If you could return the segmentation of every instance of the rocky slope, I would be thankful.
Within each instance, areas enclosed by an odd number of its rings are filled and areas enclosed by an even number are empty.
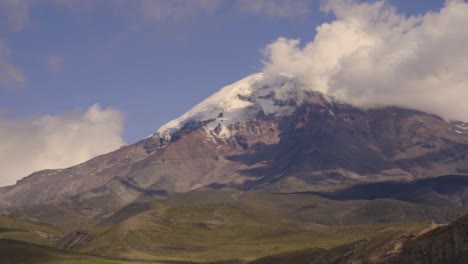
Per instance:
[[[4,208],[69,202],[76,203],[91,214],[106,214],[114,211],[142,196],[162,196],[172,193],[203,189],[232,188],[242,190],[261,189],[284,192],[311,191],[336,191],[358,184],[385,181],[405,181],[449,174],[468,174],[468,127],[465,123],[448,122],[434,115],[417,111],[392,107],[379,109],[360,109],[315,92],[303,92],[300,83],[290,76],[280,76],[273,81],[267,80],[261,75],[257,74],[223,88],[179,118],[163,126],[153,135],[141,141],[73,167],[61,170],[48,170],[35,173],[19,181],[16,185],[0,188],[0,207]],[[277,91],[288,91],[279,95]]]
[[[447,226],[441,227],[409,241],[404,244],[401,254],[394,260],[388,262],[390,263],[415,264],[431,263],[435,264],[452,263],[463,264],[468,262],[468,216],[464,216],[451,224]]]

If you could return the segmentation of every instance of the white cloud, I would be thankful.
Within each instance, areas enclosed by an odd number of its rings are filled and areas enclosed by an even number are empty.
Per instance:
[[[23,29],[29,22],[29,7],[31,0],[0,0],[0,17],[5,19],[10,29],[14,31],[19,31]]]
[[[295,18],[303,16],[309,14],[309,1],[305,0],[240,0],[240,10],[243,12],[255,14],[260,15],[265,15],[269,17],[276,18]]]
[[[0,89],[16,90],[24,87],[27,83],[27,78],[21,69],[11,63],[10,59],[10,55],[11,51],[0,39]]]
[[[438,114],[450,119],[468,120],[468,26],[468,3],[461,1],[447,1],[444,7],[438,12],[429,12],[423,15],[406,17],[400,14],[385,1],[376,1],[365,3],[348,0],[329,0],[321,7],[324,12],[332,12],[336,17],[334,21],[320,25],[316,30],[315,38],[302,46],[299,40],[280,38],[265,49],[266,60],[265,73],[272,76],[281,72],[288,72],[300,78],[308,89],[320,91],[362,107],[376,107],[392,105],[418,109]]]
[[[0,117],[0,166],[2,170],[0,177],[0,186],[12,184],[31,173],[38,170],[68,167],[85,161],[96,156],[116,149],[124,144],[121,136],[123,125],[123,117],[119,111],[112,109],[101,109],[98,105],[94,105],[84,112],[72,112],[54,116],[47,115],[34,120],[13,120]]]
[[[62,56],[56,55],[51,55],[46,58],[46,63],[48,70],[52,73],[57,74],[62,72],[63,70],[64,64],[63,66],[64,61]]]

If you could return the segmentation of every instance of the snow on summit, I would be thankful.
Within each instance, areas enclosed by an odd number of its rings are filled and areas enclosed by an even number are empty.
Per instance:
[[[167,123],[158,129],[155,135],[169,140],[172,134],[191,122],[203,121],[207,121],[206,128],[211,130],[220,125],[222,130],[226,131],[226,133],[221,132],[219,136],[228,137],[230,136],[224,128],[229,125],[243,122],[254,119],[261,110],[268,115],[283,116],[292,114],[296,107],[288,104],[279,104],[275,96],[275,90],[287,86],[293,86],[297,85],[293,76],[287,75],[281,75],[273,81],[266,78],[263,73],[255,73],[233,84],[224,87],[198,104],[181,116]]]

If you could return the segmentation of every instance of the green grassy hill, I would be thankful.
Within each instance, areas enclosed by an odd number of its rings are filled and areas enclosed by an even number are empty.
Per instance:
[[[394,250],[394,245],[426,228],[432,220],[446,222],[456,217],[463,208],[427,205],[389,199],[361,200],[334,200],[308,193],[281,194],[281,193],[222,191],[205,190],[173,195],[167,198],[142,198],[98,222],[94,220],[71,231],[70,220],[63,227],[18,220],[4,216],[0,217],[0,250],[7,253],[0,258],[0,263],[139,263],[232,263],[285,263],[283,259],[291,259],[292,263],[331,263],[344,254],[351,260],[356,261],[370,258],[381,259]],[[77,222],[81,219],[71,219]]]
[[[19,220],[11,217],[5,216],[0,216],[0,239],[9,239],[28,242],[40,245],[53,245],[55,241],[59,239],[64,233],[57,227],[51,225],[39,223],[35,223],[26,221]]]
[[[387,234],[391,237],[425,228],[426,223],[401,223],[358,225],[337,225],[327,226],[308,220],[325,215],[337,222],[354,215],[356,210],[367,203],[359,201],[347,204],[332,202],[327,203],[322,198],[300,194],[295,195],[251,194],[241,197],[232,192],[213,192],[209,191],[177,195],[168,200],[154,203],[149,210],[135,215],[104,232],[90,243],[82,248],[80,252],[132,259],[166,261],[190,261],[200,263],[208,263],[222,261],[245,262],[272,255],[311,249],[330,249]],[[304,214],[303,209],[312,208],[314,204],[318,209],[315,213]],[[389,211],[385,208],[381,208],[385,212]],[[376,205],[374,210],[379,210]]]

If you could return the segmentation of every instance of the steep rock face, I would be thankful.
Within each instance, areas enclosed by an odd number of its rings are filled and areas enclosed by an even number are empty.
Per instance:
[[[463,264],[468,262],[468,217],[464,216],[448,226],[438,228],[404,244],[402,252],[398,257],[385,263],[419,264],[428,263],[438,264],[451,263]]]
[[[466,124],[447,122],[439,117],[418,111],[396,108],[387,108],[368,110],[360,109],[326,96],[317,92],[301,92],[299,101],[297,93],[289,99],[276,97],[275,90],[288,86],[288,91],[297,86],[297,91],[302,91],[299,84],[291,76],[283,76],[272,83],[266,83],[261,75],[253,75],[235,84],[225,87],[180,117],[163,126],[153,135],[133,145],[125,146],[113,152],[64,170],[50,170],[34,173],[10,187],[0,188],[0,207],[24,206],[71,201],[95,207],[119,208],[142,195],[165,195],[172,192],[185,192],[200,188],[234,188],[244,190],[255,188],[264,188],[277,191],[332,191],[349,187],[355,184],[391,180],[408,180],[448,174],[468,172],[468,131]]]

